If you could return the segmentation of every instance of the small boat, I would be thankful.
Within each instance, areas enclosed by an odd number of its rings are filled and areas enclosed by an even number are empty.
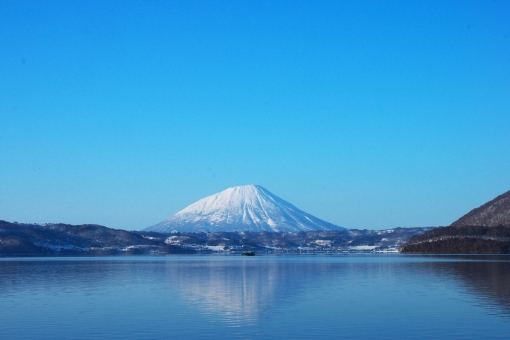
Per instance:
[[[242,256],[255,256],[255,252],[253,251],[245,251],[247,252],[242,252]]]

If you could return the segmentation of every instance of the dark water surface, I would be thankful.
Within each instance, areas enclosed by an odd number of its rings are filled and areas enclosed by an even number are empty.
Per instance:
[[[417,339],[443,338],[458,339],[508,339],[510,335],[510,256],[415,256],[393,255],[283,256],[198,256],[76,258],[0,259],[0,339],[36,338],[41,339],[166,339],[170,338],[253,339],[298,338],[392,339],[396,338]]]

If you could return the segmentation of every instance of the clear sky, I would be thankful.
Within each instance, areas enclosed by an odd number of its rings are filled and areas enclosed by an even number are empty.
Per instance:
[[[466,212],[510,189],[510,1],[260,1],[39,1],[1,0],[0,11],[0,219],[23,222],[95,223],[115,228],[141,229],[159,222],[197,200],[235,185],[258,184],[315,216],[347,228],[376,229],[448,225]]]

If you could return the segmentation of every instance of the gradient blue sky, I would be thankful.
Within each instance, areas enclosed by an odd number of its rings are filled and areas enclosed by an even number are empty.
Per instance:
[[[68,1],[0,1],[0,220],[27,222],[97,223],[115,228],[139,229],[155,224],[201,198],[235,185],[258,184],[313,215],[344,227],[368,229],[447,225],[473,208],[510,189],[510,1]]]

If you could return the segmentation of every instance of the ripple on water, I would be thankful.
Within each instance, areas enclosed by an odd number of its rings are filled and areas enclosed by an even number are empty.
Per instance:
[[[2,323],[0,338],[62,338],[85,339],[100,338],[120,339],[212,338],[257,339],[325,337],[359,339],[428,338],[505,338],[510,325],[510,257],[428,257],[395,255],[351,255],[347,256],[264,256],[249,258],[222,256],[193,256],[39,259],[0,259],[0,316]]]

